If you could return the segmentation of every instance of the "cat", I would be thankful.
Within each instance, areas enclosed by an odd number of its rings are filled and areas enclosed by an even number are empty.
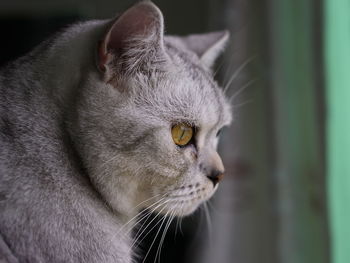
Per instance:
[[[213,78],[213,64],[226,45],[229,35],[226,31],[190,35],[184,37],[164,35],[164,25],[162,12],[151,1],[140,1],[113,20],[91,21],[73,25],[44,42],[28,54],[7,65],[0,72],[0,262],[99,262],[130,263],[133,259],[132,239],[125,226],[135,224],[139,210],[147,208],[152,211],[163,215],[183,217],[190,214],[213,195],[224,172],[223,164],[216,150],[220,128],[231,123],[231,109],[221,89]]]

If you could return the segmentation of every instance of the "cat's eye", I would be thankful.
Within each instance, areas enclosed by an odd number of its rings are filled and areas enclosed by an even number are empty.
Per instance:
[[[190,143],[194,134],[194,128],[189,125],[184,123],[180,123],[173,126],[171,131],[173,140],[176,145],[181,146],[185,146]]]
[[[216,135],[216,137],[219,137],[222,132],[222,129],[218,130],[218,131]]]

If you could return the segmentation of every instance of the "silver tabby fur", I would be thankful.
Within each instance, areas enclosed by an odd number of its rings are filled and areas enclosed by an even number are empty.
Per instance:
[[[91,21],[74,25],[40,45],[29,54],[9,64],[0,72],[0,260],[7,262],[103,262],[128,263],[132,261],[131,238],[122,231],[123,225],[136,215],[139,209],[150,207],[157,202],[162,204],[154,210],[161,213],[182,216],[190,214],[202,203],[211,197],[217,188],[207,177],[206,171],[213,166],[224,169],[216,151],[218,130],[231,122],[230,107],[213,78],[211,67],[229,37],[225,31],[185,37],[163,36],[163,15],[153,3],[144,1],[133,6],[119,18],[107,21]],[[105,44],[136,20],[135,13],[149,23],[136,34],[131,31],[123,34],[126,47],[118,57],[111,51],[102,63],[103,69],[97,66],[102,56],[96,51],[100,40]],[[171,135],[171,126],[177,123],[187,123],[197,127],[196,145],[181,148],[174,144]],[[114,27],[117,33],[109,31]],[[134,30],[141,26],[136,23]]]

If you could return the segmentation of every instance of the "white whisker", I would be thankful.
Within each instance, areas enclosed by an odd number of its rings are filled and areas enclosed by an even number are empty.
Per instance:
[[[184,235],[182,229],[182,219],[184,218],[180,217],[180,221],[179,228],[181,234]]]
[[[158,197],[162,194],[158,194],[154,196],[141,202],[136,206],[132,209],[134,210],[147,202],[148,202],[153,199]],[[167,194],[163,194],[162,199],[165,195]]]
[[[231,72],[234,65],[234,58],[236,54],[234,51],[235,50],[231,50],[230,54],[231,54],[229,58],[227,60],[223,59],[224,62],[228,61],[228,66],[227,64],[226,68],[223,78],[223,83],[225,83],[226,82],[228,78],[228,74]]]
[[[141,244],[144,239],[151,233],[153,229],[157,227],[161,222],[161,220],[159,220],[155,225],[150,228],[146,234],[142,234],[142,239],[140,240],[138,240],[141,236],[140,234],[137,238],[138,239],[135,239],[131,248],[135,247],[140,244]],[[154,219],[156,219],[160,216],[158,215],[160,214],[156,215]],[[148,225],[143,229],[146,230],[149,225]]]
[[[204,203],[204,208],[207,224],[208,233],[210,246],[212,246],[213,243],[212,238],[212,223],[209,211],[207,204],[208,203]]]
[[[163,204],[158,204],[155,208],[154,206],[152,210],[147,210],[149,209],[142,211],[145,213],[139,217],[134,223],[131,228],[132,229],[129,229],[127,233],[144,220],[147,221],[148,219],[152,214],[154,212]],[[145,222],[144,222],[141,227],[143,226]],[[158,201],[162,201],[164,200],[160,200]]]
[[[140,216],[143,212],[144,211],[142,211],[138,213],[124,224],[119,230],[117,234],[120,234],[126,227],[128,225],[131,223],[133,223],[133,226],[132,227],[137,224],[140,220],[139,218],[135,223],[134,221],[136,218]],[[157,201],[153,204],[148,207],[149,210],[151,208],[158,204],[164,200],[164,198],[161,198],[161,199]],[[144,218],[144,216],[141,217]],[[157,207],[156,208],[157,210]]]
[[[233,109],[238,109],[243,106],[247,104],[252,102],[254,100],[246,100],[240,103],[236,104],[233,105]]]
[[[156,234],[154,239],[153,240],[153,241],[150,246],[142,262],[143,263],[144,263],[155,242],[164,223],[167,216],[169,212],[167,212],[163,219],[161,224]]]
[[[150,212],[145,220],[145,221],[141,226],[135,235],[134,241],[131,246],[132,247],[134,246],[137,241],[143,234],[152,223],[157,217],[154,217],[143,229],[144,223],[145,225],[148,219],[157,208],[165,204],[167,202],[164,202],[159,205]],[[159,214],[167,207],[163,207],[158,213]],[[144,235],[147,236],[148,234]],[[143,220],[145,217],[142,219]]]
[[[174,239],[175,240],[178,230],[179,222],[179,217],[176,217],[176,225]]]
[[[169,217],[168,222],[167,222],[161,238],[156,254],[155,259],[156,261],[158,256],[158,262],[160,263],[161,255],[161,251],[164,241],[166,234],[169,228],[174,217],[174,213],[176,212],[172,212],[170,216]]]
[[[252,56],[242,63],[230,78],[228,82],[225,84],[224,89],[224,93],[226,93],[226,92],[231,85],[233,81],[241,72],[255,57],[256,56]]]
[[[144,236],[143,234],[152,223],[156,219],[159,214],[160,216],[161,212],[167,207],[163,207],[158,213],[156,217],[153,218],[146,226],[142,231],[141,230],[144,224],[146,223],[149,217],[158,207],[167,203],[169,201],[167,200],[158,206],[151,212],[150,213],[146,220],[142,225],[138,231],[135,236],[134,241],[131,246],[132,249],[138,241],[138,243],[141,243],[144,239],[156,226],[157,226],[159,222],[154,225]],[[143,235],[143,238],[139,241],[137,240]],[[140,232],[141,231],[141,234]]]
[[[249,81],[244,85],[230,97],[229,102],[230,103],[232,102],[234,98],[235,98],[247,88],[255,82],[255,80],[254,79]]]

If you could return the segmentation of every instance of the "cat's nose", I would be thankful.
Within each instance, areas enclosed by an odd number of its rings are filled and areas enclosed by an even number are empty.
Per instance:
[[[213,182],[214,186],[215,187],[218,182],[223,178],[224,174],[224,167],[221,159],[219,155],[216,151],[212,152],[211,152],[209,156],[208,155],[206,174],[207,178],[208,178]]]
[[[209,178],[212,182],[214,184],[214,188],[218,182],[224,177],[224,171],[222,170],[213,169],[207,176],[207,178]]]

